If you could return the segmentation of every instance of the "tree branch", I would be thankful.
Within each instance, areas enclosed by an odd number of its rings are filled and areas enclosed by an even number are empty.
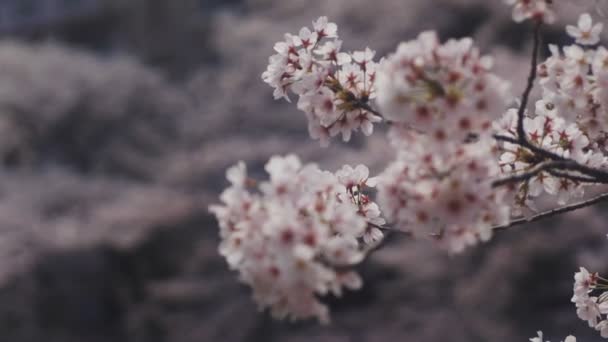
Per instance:
[[[600,203],[604,201],[608,201],[608,193],[604,193],[588,200],[573,204],[553,209],[543,212],[539,213],[527,218],[523,217],[517,218],[513,220],[508,224],[500,226],[496,226],[492,228],[495,231],[503,231],[516,226],[537,221],[558,215],[594,205]]]
[[[567,159],[552,152],[539,147],[533,144],[526,140],[524,132],[524,139],[523,143],[520,139],[506,136],[497,134],[493,134],[493,138],[498,141],[506,142],[521,146],[542,157],[546,159],[557,160],[567,160]]]
[[[572,160],[559,160],[557,161],[547,161],[539,163],[529,170],[525,172],[494,181],[492,184],[493,187],[499,187],[529,180],[542,172],[547,172],[554,176],[568,179],[579,182],[588,183],[608,184],[608,175],[605,171],[592,168],[582,165]],[[561,171],[573,171],[581,173],[583,175],[572,175]]]
[[[544,160],[535,165],[528,171],[497,180],[492,183],[493,188],[529,180],[542,172],[547,172],[553,176],[581,183],[599,183],[608,184],[608,171],[592,168],[544,149],[535,145],[527,139],[524,124],[527,105],[537,77],[538,60],[540,48],[540,33],[543,21],[535,21],[534,32],[533,51],[530,66],[530,71],[517,113],[517,119],[516,138],[497,134],[493,136],[495,140],[514,144],[527,149]],[[509,224],[492,227],[493,231],[503,231],[515,226],[533,222],[593,205],[608,200],[608,192],[591,199],[574,204],[553,209],[527,217],[514,218]],[[377,225],[371,225],[388,233],[399,233],[412,236],[411,232]],[[385,117],[375,110],[366,102],[359,102],[357,106],[380,117]],[[365,251],[366,255],[381,247],[385,240]],[[437,234],[428,234],[432,237],[437,237]],[[579,174],[572,174],[568,172],[575,172]]]
[[[503,225],[494,226],[490,228],[494,231],[504,231],[516,226],[534,222],[562,214],[574,211],[582,208],[589,207],[608,200],[608,193],[604,193],[584,201],[548,210],[534,215],[530,217],[519,217],[512,220],[507,224]],[[408,236],[413,235],[409,232],[384,226],[379,228],[388,233],[399,233]],[[437,237],[437,233],[430,233],[429,236],[435,238]],[[371,249],[370,252],[379,248],[380,244]]]
[[[369,103],[361,101],[358,101],[357,104],[358,107],[371,113],[381,118],[385,118],[384,117],[378,110],[376,110],[369,105]]]
[[[548,173],[555,177],[566,179],[576,182],[581,183],[601,183],[603,182],[598,182],[598,180],[594,178],[590,177],[575,175],[569,174],[569,173],[556,170],[547,170]]]
[[[519,141],[522,145],[526,146],[530,144],[527,140],[524,127],[524,121],[525,113],[531,91],[533,89],[537,74],[538,58],[540,43],[540,29],[543,21],[539,20],[535,24],[534,31],[533,54],[532,52],[531,69],[528,78],[526,87],[523,93],[518,111],[517,133]]]
[[[496,180],[492,184],[493,187],[499,187],[529,180],[537,175],[541,172],[557,167],[559,162],[547,161],[549,162],[544,162],[536,165],[529,171],[511,176]]]

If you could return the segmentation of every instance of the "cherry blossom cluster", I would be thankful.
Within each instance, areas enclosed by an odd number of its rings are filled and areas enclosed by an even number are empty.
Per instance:
[[[524,125],[527,140],[533,145],[559,156],[593,168],[605,167],[608,161],[603,152],[601,142],[608,127],[607,105],[605,105],[608,87],[603,86],[602,79],[607,77],[608,65],[608,51],[602,48],[596,51],[584,49],[577,45],[565,47],[563,57],[556,46],[551,46],[552,56],[537,68],[544,97],[536,102],[535,111],[526,114]],[[584,184],[553,170],[539,172],[534,176],[518,184],[516,199],[519,205],[534,208],[532,199],[544,194],[556,196],[558,205],[566,204],[571,197],[581,197],[584,193]],[[504,143],[502,147],[503,153],[500,157],[500,165],[503,172],[509,175],[523,174],[541,166],[546,160],[519,144]],[[602,24],[592,25],[590,14],[583,14],[579,20],[578,27],[568,26],[567,30],[579,43],[594,44],[598,42]],[[494,126],[499,135],[517,139],[518,109],[510,109]]]
[[[355,168],[345,166],[334,174],[320,169],[314,164],[303,165],[297,157],[291,155],[284,157],[272,157],[265,167],[271,178],[255,187],[255,181],[248,178],[245,164],[241,162],[227,171],[227,177],[231,184],[221,195],[222,204],[209,207],[219,221],[222,241],[219,249],[231,268],[238,271],[241,280],[253,288],[254,298],[262,309],[269,308],[275,318],[302,319],[316,317],[322,322],[329,322],[328,308],[317,298],[329,294],[340,296],[344,289],[357,289],[363,285],[358,273],[345,269],[360,262],[364,257],[366,248],[370,248],[382,238],[382,233],[376,228],[384,224],[378,206],[369,199],[364,190],[375,185],[376,180],[369,177],[369,170],[361,165]]]
[[[270,180],[258,183],[248,178],[244,162],[229,169],[226,176],[232,185],[221,194],[222,204],[210,207],[220,223],[220,252],[244,282],[253,288],[255,302],[278,318],[329,320],[329,311],[320,298],[326,295],[340,295],[346,289],[358,289],[363,282],[351,267],[361,262],[382,240],[386,222],[379,209],[395,230],[430,238],[452,254],[491,238],[495,227],[508,227],[513,214],[519,216],[521,207],[535,210],[534,202],[542,195],[552,196],[560,206],[584,194],[584,188],[599,181],[608,162],[608,51],[605,47],[590,48],[599,43],[603,24],[594,24],[589,14],[582,14],[577,25],[565,29],[577,42],[562,49],[550,45],[551,56],[532,71],[520,108],[506,110],[511,97],[509,83],[494,74],[492,58],[483,56],[470,38],[452,39],[442,44],[434,31],[423,32],[414,40],[399,44],[397,51],[376,64],[374,50],[343,52],[336,25],[323,16],[313,23],[313,29],[303,27],[297,35],[286,34],[284,41],[277,43],[262,80],[274,88],[274,98],[290,100],[289,94],[298,95],[298,108],[307,114],[310,136],[327,146],[331,138],[340,135],[347,142],[356,130],[370,136],[376,122],[389,121],[389,139],[397,157],[378,178],[370,178],[366,166],[345,166],[333,174],[313,164],[303,165],[296,156],[272,157],[265,167]],[[573,300],[580,318],[608,338],[608,281],[582,268],[575,276]],[[534,20],[537,35],[542,24],[554,22],[553,0],[504,0],[513,7],[514,21]],[[533,110],[525,110],[536,75],[543,92]],[[366,192],[377,186],[378,207]],[[542,331],[529,341],[543,342]],[[568,336],[564,342],[576,342],[576,337]],[[548,165],[559,160],[563,168]],[[537,66],[536,49],[532,65]]]
[[[536,104],[534,116],[525,116],[524,123],[526,137],[531,144],[562,157],[574,160],[581,164],[596,168],[606,165],[607,159],[602,153],[594,149],[588,138],[575,123],[567,123],[565,119],[559,116],[556,106],[540,99]],[[581,197],[584,193],[584,184],[555,172],[551,170],[537,172],[533,177],[514,185],[516,189],[516,203],[522,206],[534,208],[533,199],[544,193],[557,197],[557,203],[561,205],[565,204],[573,197]],[[501,148],[500,163],[501,171],[507,175],[515,175],[522,174],[543,166],[545,160],[528,149],[517,144],[505,142]],[[495,122],[494,128],[500,135],[515,138],[517,137],[517,109],[509,109],[499,121]]]
[[[512,16],[516,22],[521,22],[530,19],[548,23],[554,22],[556,18],[553,8],[553,0],[503,0],[506,4],[514,6]]]
[[[378,71],[378,105],[385,118],[393,122],[390,132],[390,137],[398,157],[380,177],[378,198],[387,218],[398,227],[418,236],[431,236],[450,252],[455,253],[481,241],[486,241],[492,236],[492,226],[509,222],[510,212],[505,190],[494,188],[492,182],[500,173],[494,148],[490,137],[495,114],[503,111],[509,98],[509,84],[492,73],[492,58],[482,56],[470,38],[448,41],[441,45],[436,33],[430,31],[421,33],[416,40],[402,43],[397,50],[382,63]]]
[[[309,132],[312,138],[320,140],[321,146],[328,146],[330,138],[341,134],[344,141],[349,141],[353,131],[361,130],[365,135],[371,135],[373,131],[373,124],[381,121],[381,117],[373,113],[367,103],[376,96],[375,88],[377,63],[373,61],[375,52],[367,48],[363,51],[348,53],[341,51],[342,41],[338,39],[336,24],[328,22],[327,17],[321,17],[313,23],[313,29],[305,27],[301,29],[298,35],[286,34],[285,40],[275,45],[276,54],[270,57],[269,66],[262,76],[263,80],[275,89],[274,93],[275,99],[284,98],[289,100],[288,94],[291,92],[299,96],[298,108],[306,113],[309,124]]]
[[[599,331],[602,337],[608,338],[608,312],[608,280],[604,278],[600,277],[598,273],[591,273],[581,266],[579,273],[575,273],[574,281],[572,302],[576,305],[578,317],[589,324],[589,327],[594,328]]]
[[[510,216],[510,207],[505,200],[506,190],[493,188],[492,181],[500,173],[491,142],[487,141],[457,145],[445,146],[443,152],[427,149],[431,137],[411,131],[401,125],[392,128],[391,137],[399,152],[398,160],[392,163],[380,177],[378,188],[378,200],[388,220],[416,236],[431,236],[437,240],[442,247],[453,253],[461,252],[467,247],[489,239],[492,234],[492,226],[508,223]]]
[[[545,341],[543,337],[543,333],[542,331],[538,331],[536,337],[530,338],[530,341],[533,342],[551,342],[549,341]],[[577,340],[575,336],[569,335],[571,336],[567,336],[563,342],[576,342]]]
[[[543,93],[543,99],[548,105],[555,107],[554,111],[571,122],[576,122],[579,127],[590,139],[595,140],[602,138],[608,129],[608,50],[602,46],[596,49],[585,48],[586,45],[596,45],[600,40],[599,35],[603,27],[601,23],[593,25],[589,14],[583,14],[579,20],[578,27],[568,26],[567,31],[580,45],[572,45],[564,47],[562,53],[557,46],[551,45],[550,48],[552,55],[538,67],[538,73]]]
[[[509,98],[509,83],[492,74],[493,62],[489,56],[481,56],[479,50],[474,46],[471,37],[458,40],[452,39],[441,45],[435,32],[429,31],[420,34],[416,40],[401,43],[395,53],[390,56],[382,63],[378,73],[378,104],[382,113],[388,120],[406,124],[417,130],[428,134],[443,146],[447,141],[460,143],[472,134],[481,134],[490,132],[491,124],[497,113],[502,113]]]

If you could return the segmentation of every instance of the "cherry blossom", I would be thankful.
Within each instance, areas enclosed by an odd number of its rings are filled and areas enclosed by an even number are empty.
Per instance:
[[[344,290],[361,288],[362,280],[353,269],[380,245],[386,229],[426,238],[453,254],[490,239],[495,228],[504,228],[525,217],[522,209],[535,210],[540,197],[548,197],[561,206],[584,195],[585,189],[596,184],[608,165],[608,49],[598,45],[603,25],[595,23],[587,12],[579,17],[577,26],[568,25],[565,30],[577,43],[561,47],[549,45],[550,56],[539,64],[534,53],[530,80],[517,109],[506,107],[512,100],[509,83],[494,74],[492,57],[482,55],[471,38],[451,39],[442,44],[434,31],[421,32],[416,39],[401,43],[395,52],[376,63],[376,52],[369,48],[359,51],[343,52],[336,25],[323,16],[295,34],[287,34],[276,45],[262,79],[274,89],[275,100],[297,95],[297,107],[307,115],[309,135],[326,147],[336,135],[349,142],[354,131],[371,135],[377,122],[388,122],[388,142],[395,156],[378,177],[371,177],[366,165],[344,166],[334,173],[320,170],[316,164],[304,164],[294,155],[272,157],[264,167],[270,179],[260,182],[250,179],[242,161],[225,173],[230,185],[220,196],[221,204],[209,207],[219,222],[221,242],[219,250],[231,269],[237,271],[242,282],[252,287],[254,299],[262,309],[269,309],[276,318],[329,320],[329,310],[319,299],[328,294],[340,296]],[[575,275],[572,300],[579,318],[608,339],[608,280],[582,267]],[[552,0],[503,0],[512,7],[514,21],[534,20],[537,35],[542,24],[556,21]],[[536,80],[542,91],[534,106],[527,105]],[[541,331],[529,341],[544,342]],[[557,161],[571,168],[546,167]],[[564,342],[576,342],[576,338],[568,335]],[[371,197],[375,187],[377,203]]]
[[[535,110],[525,114],[524,123],[526,138],[532,145],[567,159],[595,168],[606,168],[607,160],[602,147],[608,128],[608,120],[606,99],[608,84],[605,80],[608,53],[603,47],[593,50],[574,45],[564,47],[561,52],[557,46],[550,45],[551,56],[538,66],[538,76],[542,91],[542,99],[537,101]],[[583,197],[585,187],[592,184],[585,184],[549,171],[541,171],[529,179],[521,182],[517,189],[516,201],[518,205],[534,209],[533,198],[546,194],[556,196],[558,204],[564,205],[573,197]],[[545,160],[537,156],[528,149],[517,144],[503,143],[501,147],[500,165],[503,172],[508,175],[522,174],[542,165]],[[568,32],[579,40],[584,38],[589,44],[601,30],[602,25],[592,25],[590,16],[584,13],[579,20],[579,27],[568,26]],[[501,135],[517,138],[517,109],[511,109],[505,113],[502,119],[494,123],[495,130]]]
[[[353,133],[360,130],[366,135],[372,135],[374,123],[382,121],[381,117],[375,114],[369,107],[369,101],[375,98],[376,94],[375,88],[377,63],[373,61],[376,52],[368,48],[362,51],[347,53],[341,51],[342,41],[338,40],[336,24],[328,21],[327,17],[321,17],[314,22],[312,30],[306,27],[302,28],[298,35],[286,34],[285,40],[275,45],[276,54],[270,57],[268,68],[262,75],[263,80],[275,89],[274,94],[275,99],[285,98],[289,101],[289,92],[299,95],[298,108],[306,113],[309,124],[309,132],[311,137],[320,141],[322,146],[328,146],[331,137],[341,135],[344,141],[349,141]]]
[[[546,23],[553,23],[555,20],[555,14],[553,10],[552,0],[504,0],[505,3],[509,5],[514,5],[512,16],[514,21],[519,22],[529,19],[539,20]]]
[[[607,77],[608,73],[608,52],[603,46],[596,49],[585,49],[576,45],[567,46],[563,48],[563,54],[557,46],[550,45],[551,55],[546,61],[540,64],[538,72],[543,93],[543,100],[547,105],[554,106],[561,116],[577,124],[582,131],[592,140],[602,136],[608,129],[607,103],[608,87]],[[583,14],[579,20],[579,27],[568,26],[567,31],[582,44],[594,44],[599,42],[599,33],[602,29],[602,24],[592,25],[588,14]]]
[[[363,165],[358,165],[353,169],[350,165],[346,165],[336,172],[336,176],[338,180],[346,189],[353,202],[359,206],[359,213],[365,217],[368,223],[366,230],[363,236],[363,241],[367,244],[374,244],[382,240],[384,235],[379,227],[382,227],[386,222],[381,216],[381,212],[379,206],[370,200],[370,197],[364,194],[363,190],[367,188],[372,188],[376,186],[378,179],[377,177],[369,177],[369,169]]]
[[[428,151],[401,150],[397,161],[392,163],[380,177],[378,188],[378,201],[388,219],[417,236],[434,236],[441,246],[454,253],[460,252],[469,246],[474,245],[480,241],[487,241],[492,235],[492,226],[508,222],[510,215],[510,206],[503,201],[505,193],[503,189],[495,189],[491,183],[499,173],[492,147],[486,140],[477,143],[458,146],[451,149],[450,153],[438,154]],[[393,135],[408,140],[405,144],[418,144],[423,147],[430,137],[411,132]]]
[[[276,156],[270,159],[264,168],[271,178],[253,189],[254,182],[248,178],[245,164],[241,162],[227,171],[227,177],[231,185],[221,195],[222,204],[211,206],[210,210],[218,219],[222,241],[219,250],[231,268],[239,272],[241,281],[253,287],[254,298],[261,308],[270,308],[274,317],[281,318],[302,319],[316,317],[322,322],[329,322],[328,309],[317,297],[329,294],[340,296],[344,289],[356,290],[363,285],[357,273],[341,268],[357,264],[363,259],[366,246],[371,243],[377,243],[383,236],[373,228],[384,224],[378,207],[365,193],[366,189],[374,185],[374,178],[369,178],[369,170],[361,165],[354,168],[345,166],[335,174],[321,170],[314,164],[303,165],[297,156],[289,155],[284,157]]]
[[[385,117],[392,121],[406,124],[433,137],[442,145],[446,140],[461,142],[472,133],[481,134],[490,132],[491,124],[496,114],[502,112],[509,98],[509,84],[492,73],[492,58],[485,56],[481,56],[478,49],[474,47],[472,39],[450,40],[441,45],[436,33],[430,31],[421,33],[416,40],[401,43],[396,52],[388,57],[379,70],[378,77],[378,104]]]
[[[608,338],[608,303],[608,294],[605,289],[608,289],[608,280],[603,278],[597,273],[591,273],[581,266],[579,272],[575,273],[574,279],[573,294],[572,301],[575,305],[577,314],[580,319],[587,322],[590,328],[595,328],[603,338]],[[598,296],[593,296],[594,292]]]
[[[327,17],[320,17],[313,23],[313,27],[319,38],[323,38],[325,37],[329,38],[333,38],[337,37],[337,24],[329,22]]]
[[[576,43],[583,45],[594,45],[600,42],[600,34],[603,29],[603,23],[598,23],[593,25],[592,19],[590,14],[584,12],[579,18],[578,22],[578,26],[574,26],[570,25],[566,26],[567,33],[572,37],[576,39]]]
[[[524,123],[527,140],[532,144],[563,157],[572,159],[582,164],[598,167],[604,166],[608,161],[600,152],[593,149],[587,136],[573,123],[567,124],[565,120],[558,116],[559,112],[552,105],[540,100],[537,104],[537,115],[533,117],[525,116]],[[564,177],[560,177],[548,171],[541,171],[528,180],[520,182],[517,186],[516,204],[533,208],[532,199],[545,193],[556,197],[557,203],[561,205],[565,204],[573,197],[581,197],[584,193],[584,184]],[[537,157],[528,149],[513,143],[505,143],[501,145],[500,168],[505,175],[513,175],[522,174],[542,165],[544,160]],[[509,109],[501,119],[494,123],[494,127],[499,135],[517,138],[517,109]]]
[[[608,338],[608,320],[603,320],[594,328],[601,333],[599,334],[604,338]]]

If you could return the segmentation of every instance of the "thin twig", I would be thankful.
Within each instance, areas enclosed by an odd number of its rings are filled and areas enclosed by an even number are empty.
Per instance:
[[[512,220],[507,224],[495,226],[491,228],[494,231],[504,231],[516,226],[534,222],[547,218],[574,211],[582,208],[589,207],[608,200],[608,193],[604,193],[585,201],[548,210],[529,217],[519,217]],[[400,233],[408,236],[413,235],[409,232],[384,226],[380,229],[388,233]],[[437,233],[428,234],[431,237],[437,237]]]
[[[369,105],[369,103],[361,101],[358,101],[357,104],[358,107],[372,113],[373,114],[381,118],[385,118],[384,117],[378,110],[376,110]]]
[[[512,227],[541,220],[547,218],[561,214],[577,210],[583,208],[591,206],[599,203],[608,200],[608,193],[604,193],[588,200],[573,204],[553,209],[543,212],[539,213],[527,218],[523,217],[512,220],[509,224],[498,226],[491,228],[495,231],[501,231],[506,230]]]
[[[521,102],[518,111],[517,133],[520,143],[524,145],[528,143],[525,132],[524,125],[524,121],[525,113],[531,91],[533,89],[537,74],[538,58],[540,43],[540,30],[543,22],[539,20],[535,22],[534,33],[534,39],[530,73],[529,74],[526,87],[522,95]]]
[[[577,175],[573,175],[569,173],[556,170],[547,170],[548,173],[555,177],[561,178],[569,180],[580,183],[602,183],[597,181],[597,179],[590,177],[583,176]]]
[[[517,140],[504,140],[505,137],[495,136],[495,138],[501,137],[501,140],[516,143],[531,150],[536,154],[543,157],[554,160],[564,160],[566,159],[554,153],[536,146],[530,142],[527,138],[524,125],[525,114],[531,92],[533,90],[537,75],[538,61],[540,46],[540,33],[542,25],[542,20],[537,20],[534,27],[533,51],[530,66],[530,72],[527,81],[526,87],[522,95],[520,105],[517,114]]]
[[[604,170],[590,167],[579,163],[571,159],[567,159],[565,158],[531,144],[524,146],[522,142],[517,139],[511,137],[500,135],[494,135],[494,140],[512,143],[527,148],[537,155],[539,155],[556,162],[548,165],[551,167],[544,167],[536,172],[537,173],[541,171],[550,171],[550,169],[561,169],[579,172],[584,176],[589,177],[584,179],[585,182],[603,183],[608,183],[608,172]],[[508,184],[508,182],[502,182],[502,185]],[[512,181],[518,181],[516,178]]]
[[[526,140],[525,135],[523,141],[519,140],[521,139],[506,136],[497,134],[492,137],[498,141],[506,142],[521,146],[542,157],[546,159],[555,160],[567,160],[567,159],[552,152],[546,150],[531,143]]]
[[[517,138],[500,135],[493,135],[495,140],[515,144],[529,150],[536,155],[545,159],[527,172],[494,181],[492,185],[497,187],[529,180],[542,172],[547,172],[551,175],[583,183],[608,183],[608,172],[583,165],[571,159],[568,159],[533,144],[527,138],[524,125],[526,108],[537,77],[538,60],[540,47],[540,32],[542,25],[542,21],[536,21],[534,28],[534,37],[532,58],[530,64],[531,68],[518,110],[517,133]],[[532,222],[593,205],[608,199],[607,193],[582,202],[546,211],[527,218],[516,218],[506,225],[492,227],[492,229],[498,231],[506,230],[514,226]],[[411,232],[396,229],[389,227],[369,224],[374,227],[382,230],[386,233],[400,233],[412,236]],[[381,113],[375,110],[366,102],[358,102],[359,107],[380,117],[384,117]],[[382,246],[382,242],[365,253],[369,254]],[[580,173],[580,175],[569,174],[565,171],[572,171]]]
[[[547,172],[555,176],[564,178],[579,182],[604,184],[608,183],[608,175],[605,171],[591,168],[580,164],[572,160],[561,160],[557,161],[546,161],[538,164],[529,170],[525,172],[497,180],[492,183],[492,187],[499,187],[529,180],[542,172]],[[562,171],[573,171],[581,173],[583,175],[572,175]]]
[[[557,167],[560,162],[549,161],[538,164],[529,171],[511,176],[494,181],[492,184],[493,187],[499,187],[516,183],[527,181],[536,176],[540,173],[547,170]]]

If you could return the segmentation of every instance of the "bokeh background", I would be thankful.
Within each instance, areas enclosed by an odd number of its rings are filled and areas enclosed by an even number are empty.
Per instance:
[[[540,328],[555,341],[572,332],[582,341],[599,341],[601,337],[577,318],[570,300],[573,274],[579,265],[608,273],[607,207],[598,206],[501,233],[486,245],[457,256],[447,256],[427,242],[396,238],[360,267],[365,279],[364,290],[329,301],[333,312],[333,324],[324,328],[314,322],[280,323],[257,311],[247,288],[241,285],[217,253],[218,228],[207,209],[225,186],[224,169],[244,159],[256,176],[263,176],[262,166],[272,154],[296,153],[305,160],[317,162],[324,168],[334,170],[345,163],[367,163],[375,174],[393,157],[381,130],[371,138],[356,137],[350,144],[335,143],[325,150],[308,138],[305,117],[292,105],[272,100],[272,91],[260,79],[275,41],[324,14],[337,23],[348,50],[369,46],[385,56],[401,41],[412,39],[422,30],[437,29],[443,38],[473,36],[484,51],[495,55],[499,74],[513,81],[513,91],[518,94],[524,83],[531,44],[529,26],[511,23],[509,8],[497,0],[0,0],[0,342],[75,342],[406,341],[428,342],[525,341]],[[567,43],[562,26],[575,21],[578,13],[593,0],[558,1],[562,21],[544,30],[544,42]]]

